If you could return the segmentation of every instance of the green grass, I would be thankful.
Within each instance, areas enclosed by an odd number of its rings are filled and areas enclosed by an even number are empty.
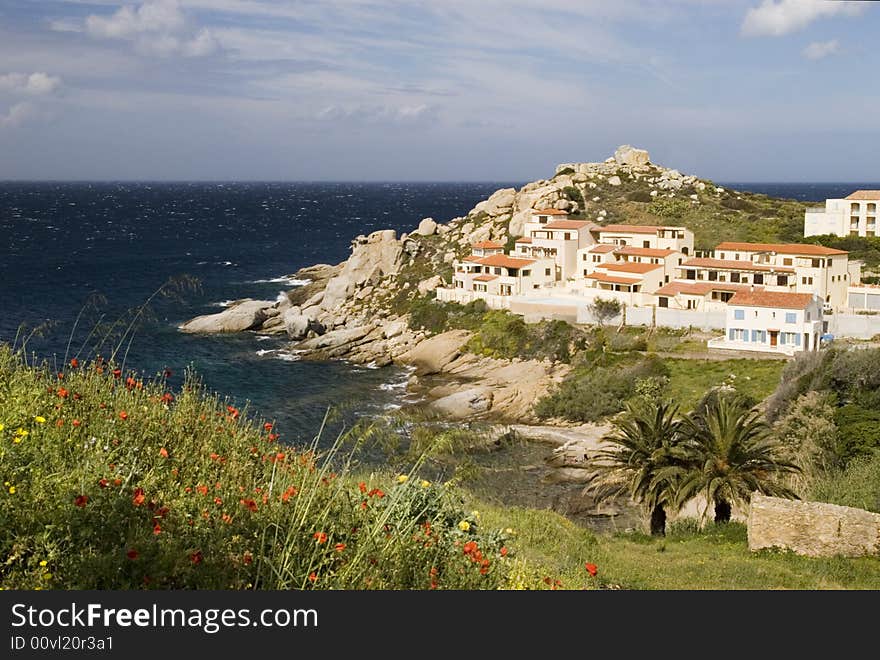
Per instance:
[[[666,395],[680,405],[682,411],[690,410],[709,388],[725,384],[732,385],[741,393],[756,401],[761,401],[772,393],[778,385],[785,362],[781,360],[760,360],[738,359],[720,361],[704,360],[668,359],[664,361],[669,373],[669,382]]]
[[[482,507],[481,514],[484,524],[509,525],[513,530],[514,565],[511,586],[515,588],[547,589],[546,576],[552,586],[558,580],[562,589],[604,588],[685,590],[698,589],[880,589],[880,558],[809,558],[787,553],[767,551],[753,553],[748,550],[745,526],[739,523],[717,526],[711,524],[702,532],[683,525],[679,532],[673,524],[666,538],[655,538],[639,533],[625,533],[609,536],[595,534],[552,512],[523,509]],[[597,564],[598,574],[594,579],[585,571],[586,562]]]

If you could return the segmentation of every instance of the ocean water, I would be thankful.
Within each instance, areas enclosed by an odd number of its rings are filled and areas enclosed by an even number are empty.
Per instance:
[[[281,350],[285,341],[246,334],[219,336],[188,336],[176,330],[179,323],[196,315],[220,311],[223,302],[244,297],[272,299],[296,283],[284,278],[302,267],[318,263],[337,263],[348,257],[352,237],[385,228],[411,232],[423,216],[445,221],[465,213],[505,183],[239,183],[7,183],[0,183],[0,342],[12,342],[23,323],[31,329],[48,323],[48,330],[28,341],[28,348],[40,357],[62,362],[70,337],[75,352],[92,329],[117,320],[144,302],[170,278],[193,277],[201,281],[200,291],[184,293],[182,298],[157,297],[150,305],[151,316],[138,326],[125,365],[149,375],[171,368],[173,386],[180,386],[185,369],[192,366],[210,390],[229,396],[240,406],[249,401],[256,413],[276,421],[283,438],[293,443],[308,441],[316,433],[329,406],[343,408],[335,429],[359,415],[372,414],[400,403],[407,374],[399,368],[371,369],[338,362],[324,363],[293,361]],[[98,308],[91,304],[98,295],[104,298]]]
[[[400,404],[407,374],[398,368],[370,369],[339,362],[313,363],[292,360],[282,351],[284,340],[244,334],[211,337],[183,335],[176,325],[193,316],[220,310],[225,301],[246,297],[272,299],[295,283],[284,277],[313,263],[336,263],[348,257],[351,238],[381,228],[412,231],[422,217],[430,216],[442,222],[463,214],[498,188],[522,184],[505,182],[462,183],[0,183],[0,342],[12,342],[24,324],[29,329],[47,324],[43,332],[28,341],[28,348],[40,357],[61,362],[70,341],[75,353],[92,329],[124,317],[127,311],[142,304],[170,278],[193,277],[201,282],[200,290],[175,299],[155,298],[150,305],[151,316],[141,323],[128,351],[125,364],[148,375],[171,368],[173,385],[179,386],[185,368],[194,368],[209,389],[227,395],[239,406],[249,402],[257,414],[276,420],[283,437],[294,444],[313,437],[330,406],[344,407],[341,424]],[[796,199],[815,201],[844,196],[856,188],[880,188],[880,184],[731,184],[718,185]]]

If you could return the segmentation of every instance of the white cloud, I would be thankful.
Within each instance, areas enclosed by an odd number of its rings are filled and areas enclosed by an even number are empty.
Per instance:
[[[6,114],[0,114],[0,128],[17,127],[29,119],[34,116],[34,107],[29,103],[23,102],[12,105]]]
[[[817,19],[835,16],[858,16],[867,8],[868,3],[845,1],[834,2],[823,0],[763,0],[759,6],[748,10],[741,28],[742,34],[748,36],[780,36],[803,29]]]
[[[49,94],[57,90],[61,84],[61,79],[55,76],[51,76],[43,72],[35,72],[30,74],[18,73],[14,72],[0,75],[0,91],[4,91],[16,93],[22,93],[37,96]]]
[[[359,123],[412,124],[436,119],[436,108],[427,104],[392,106],[386,105],[373,106],[358,104],[347,106],[332,104],[319,111],[315,116],[316,120],[337,122],[342,121],[350,121]]]
[[[804,57],[811,60],[818,60],[837,53],[839,49],[839,43],[837,39],[821,42],[811,42],[802,52]]]
[[[132,41],[136,51],[145,55],[155,55],[163,57],[179,54],[188,57],[200,57],[212,54],[219,49],[219,45],[211,30],[203,28],[195,33],[189,26],[178,0],[148,0],[136,8],[125,6],[108,16],[93,14],[88,16],[85,21],[85,30],[93,38]]]

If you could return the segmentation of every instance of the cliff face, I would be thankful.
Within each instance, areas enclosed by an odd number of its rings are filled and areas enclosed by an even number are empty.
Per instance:
[[[413,349],[427,338],[426,332],[409,327],[408,307],[451,279],[453,260],[469,254],[473,243],[485,240],[507,241],[523,234],[523,225],[533,209],[551,207],[568,211],[571,216],[599,223],[678,224],[695,230],[698,246],[707,248],[722,240],[784,241],[797,239],[802,223],[804,204],[727,190],[708,181],[651,163],[648,152],[625,145],[602,163],[561,163],[552,178],[531,182],[518,189],[500,189],[463,216],[441,224],[424,218],[414,232],[398,236],[394,230],[383,230],[353,239],[350,259],[336,266],[316,266],[299,271],[295,277],[313,280],[309,286],[290,291],[287,298],[279,301],[240,301],[220,314],[197,318],[181,327],[186,332],[217,332],[248,330],[286,334],[294,343],[291,347],[311,359],[340,358],[379,366],[406,361]],[[460,379],[481,379],[481,370],[490,369],[502,374],[507,362],[479,363],[456,373]],[[533,379],[534,387],[525,388],[526,398],[560,377],[553,365],[543,364],[544,378]],[[483,398],[474,405],[487,411],[494,405]],[[505,384],[492,382],[493,389]]]

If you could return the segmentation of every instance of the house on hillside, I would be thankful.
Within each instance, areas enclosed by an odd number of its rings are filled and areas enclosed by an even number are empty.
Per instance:
[[[564,281],[575,276],[577,267],[577,251],[595,242],[590,232],[596,225],[592,222],[581,220],[569,220],[567,212],[554,209],[540,209],[533,211],[530,221],[524,224],[524,236],[516,240],[514,250],[515,256],[537,259],[552,259],[556,265],[554,279]]]
[[[850,236],[872,237],[879,236],[877,222],[880,199],[880,190],[859,190],[842,199],[826,199],[825,207],[810,208],[805,211],[804,236],[833,234],[841,237]]]
[[[771,291],[754,289],[737,291],[727,302],[725,336],[708,341],[708,348],[740,350],[778,353],[791,356],[798,352],[817,350],[824,329],[822,300],[814,294]]]
[[[657,249],[671,249],[686,256],[693,254],[694,246],[694,233],[684,227],[676,226],[659,226],[616,224],[612,224],[600,227],[594,227],[591,231],[596,243]]]
[[[453,262],[453,278],[451,299],[460,302],[469,302],[475,298],[485,299],[489,296],[505,296],[520,295],[551,284],[555,281],[555,262],[550,259],[535,259],[512,257],[498,251],[485,256],[475,254]],[[475,248],[481,252],[495,248]]]

